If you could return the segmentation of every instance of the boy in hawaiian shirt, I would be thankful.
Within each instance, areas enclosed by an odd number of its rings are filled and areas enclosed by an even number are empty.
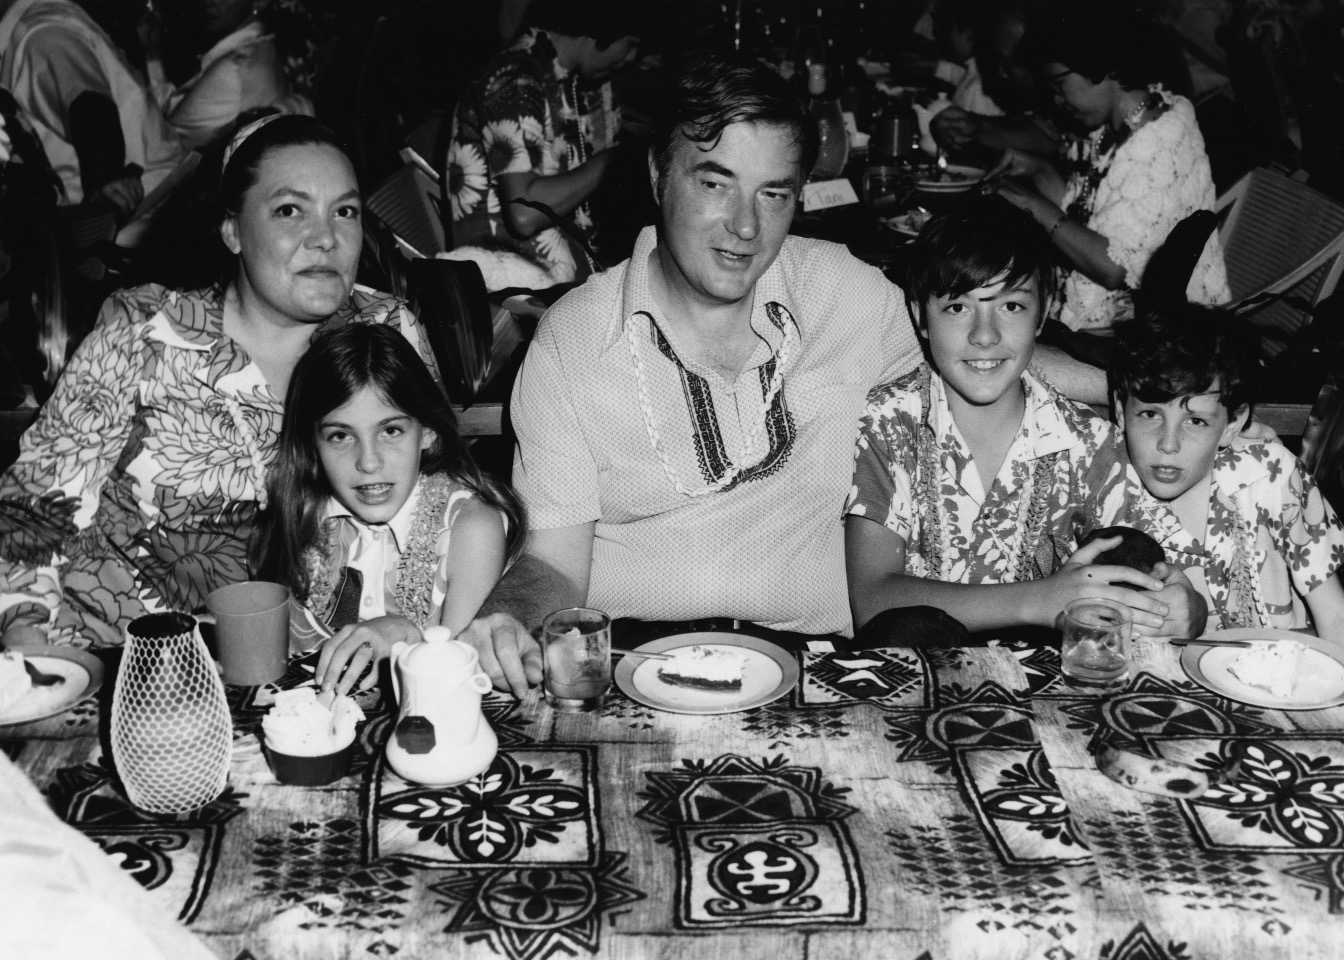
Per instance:
[[[1314,624],[1318,635],[1344,638],[1344,594],[1338,573],[1344,564],[1344,526],[1299,460],[1280,443],[1248,440],[1238,435],[1248,416],[1252,375],[1255,369],[1254,339],[1246,323],[1222,310],[1189,304],[1145,308],[1122,330],[1111,370],[1117,421],[1124,433],[1132,473],[1147,490],[1146,504],[1166,503],[1172,510],[1152,513],[1156,534],[1172,563],[1182,567],[1218,618],[1209,626],[1299,628]]]
[[[1073,552],[1078,535],[1096,527],[1129,521],[1120,511],[1139,494],[1125,473],[1121,442],[1111,426],[1088,408],[1064,399],[1028,371],[1052,278],[1052,253],[1047,237],[1031,218],[997,195],[972,200],[930,221],[913,244],[906,300],[932,361],[910,374],[872,389],[861,426],[853,485],[846,509],[846,555],[850,597],[856,628],[886,609],[922,605],[941,608],[973,631],[1027,625],[1052,626],[1067,602],[1078,597],[1106,597],[1130,606],[1137,633],[1188,636],[1203,626],[1203,604],[1179,571],[1162,564],[1151,576],[1126,567],[1093,564],[1096,555],[1119,544],[1118,538],[1097,541]]]

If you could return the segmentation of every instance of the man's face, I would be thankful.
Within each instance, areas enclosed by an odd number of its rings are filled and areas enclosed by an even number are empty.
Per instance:
[[[632,36],[625,36],[604,48],[599,48],[591,38],[584,38],[584,44],[580,53],[577,70],[585,79],[597,81],[605,80],[622,67],[634,60],[637,54],[640,38]]]
[[[1221,402],[1215,386],[1214,392],[1172,399],[1163,403],[1150,403],[1131,396],[1117,412],[1118,422],[1124,432],[1129,456],[1144,485],[1153,496],[1164,501],[1174,500],[1191,489],[1210,472],[1219,448],[1231,442],[1245,421],[1245,410],[1231,418]]]
[[[678,135],[667,173],[660,181],[655,166],[650,164],[661,213],[662,230],[657,251],[663,278],[678,296],[709,306],[723,306],[752,296],[756,282],[776,258],[790,227],[801,186],[800,147],[789,127],[750,122],[727,125],[716,143],[696,144]]]

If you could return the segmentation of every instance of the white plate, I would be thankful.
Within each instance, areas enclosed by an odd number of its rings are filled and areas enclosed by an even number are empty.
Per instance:
[[[917,181],[916,188],[920,191],[928,193],[955,193],[969,190],[982,180],[986,173],[985,169],[953,164],[946,168],[946,178],[931,178]]]
[[[1280,640],[1296,640],[1309,648],[1302,655],[1292,697],[1280,698],[1265,690],[1245,683],[1232,674],[1230,668],[1246,648],[1201,646],[1194,642],[1185,647],[1181,657],[1181,665],[1191,679],[1211,690],[1243,703],[1277,710],[1305,710],[1320,709],[1344,704],[1344,645],[1297,632],[1264,628],[1241,628],[1208,633],[1211,639],[1246,640],[1254,642],[1274,642]]]
[[[34,686],[20,699],[0,714],[0,726],[32,722],[60,714],[100,688],[103,676],[103,663],[87,652],[76,648],[59,646],[14,646],[7,649],[20,653],[40,671],[49,674],[58,674],[66,678],[64,683],[47,687]]]
[[[796,685],[799,677],[797,658],[775,644],[749,635],[719,632],[696,632],[661,638],[641,645],[636,650],[663,653],[694,645],[732,649],[746,658],[741,689],[728,691],[700,690],[666,683],[657,675],[661,661],[630,656],[621,658],[614,673],[614,680],[621,690],[633,699],[653,708],[670,712],[701,715],[737,712],[760,706],[780,698]]]
[[[889,228],[902,235],[910,237],[915,237],[932,216],[928,211],[916,210],[893,217],[885,221]]]

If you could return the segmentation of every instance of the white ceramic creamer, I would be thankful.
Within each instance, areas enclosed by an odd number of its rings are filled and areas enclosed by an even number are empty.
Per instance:
[[[952,105],[945,92],[940,91],[935,101],[927,106],[916,103],[912,105],[916,115],[920,133],[920,147],[923,152],[931,156],[938,154],[938,145],[932,133],[931,124],[933,118]]]
[[[481,698],[491,687],[489,679],[480,669],[478,653],[470,644],[452,639],[449,629],[437,626],[425,629],[423,642],[402,647],[395,656],[392,675],[399,706],[398,719],[386,747],[387,764],[405,780],[432,786],[458,784],[486,770],[497,754],[497,737],[482,713]]]

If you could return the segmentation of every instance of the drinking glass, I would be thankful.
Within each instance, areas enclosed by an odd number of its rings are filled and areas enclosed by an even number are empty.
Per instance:
[[[543,687],[546,700],[556,709],[569,712],[592,711],[602,706],[611,679],[610,658],[611,644],[610,617],[600,610],[576,607],[553,612],[545,618],[542,629],[544,676]]]
[[[1126,606],[1104,599],[1077,599],[1066,606],[1061,619],[1062,638],[1061,653],[1062,672],[1073,684],[1109,690],[1122,685],[1127,677],[1132,624],[1130,611]]]
[[[862,182],[863,190],[863,198],[865,205],[872,209],[879,207],[895,207],[901,178],[901,172],[898,167],[891,165],[878,165],[866,167]]]

